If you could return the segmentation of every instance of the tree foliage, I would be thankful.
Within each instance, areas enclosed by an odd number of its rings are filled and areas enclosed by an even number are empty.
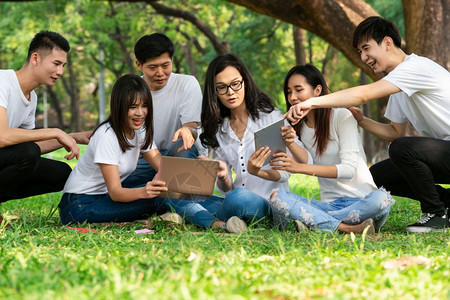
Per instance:
[[[98,116],[98,91],[100,67],[106,70],[106,95],[108,95],[115,80],[124,73],[136,73],[133,51],[134,44],[141,36],[155,32],[164,32],[175,43],[174,71],[194,75],[203,84],[205,71],[210,61],[219,53],[232,52],[241,57],[251,71],[258,85],[272,97],[281,109],[285,109],[282,91],[283,76],[296,63],[298,56],[302,54],[305,62],[314,64],[323,72],[332,92],[359,84],[361,77],[359,67],[375,79],[371,71],[361,62],[350,41],[353,29],[361,20],[370,15],[379,14],[392,20],[398,25],[405,39],[407,49],[433,58],[448,68],[449,24],[448,1],[430,0],[425,6],[421,0],[339,0],[283,0],[209,0],[173,0],[157,1],[153,0],[103,1],[84,0],[36,1],[0,1],[0,12],[2,16],[0,23],[0,68],[20,69],[25,59],[28,45],[34,34],[44,29],[60,32],[71,42],[70,65],[65,69],[64,79],[58,81],[54,88],[48,91],[60,127],[70,127],[74,129],[89,129],[96,125]],[[371,103],[372,115],[380,117],[381,106]],[[301,32],[301,45],[294,43],[294,32]],[[99,58],[100,49],[104,51],[106,57],[102,62]],[[37,92],[41,94],[45,90],[42,86]]]

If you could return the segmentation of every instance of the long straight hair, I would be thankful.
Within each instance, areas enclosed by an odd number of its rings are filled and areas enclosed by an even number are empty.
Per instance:
[[[203,128],[203,133],[199,136],[203,146],[215,149],[219,146],[216,136],[219,126],[223,122],[226,117],[230,117],[231,111],[225,106],[221,102],[216,92],[215,77],[227,67],[231,66],[237,69],[241,75],[244,81],[245,101],[247,111],[253,120],[259,119],[259,112],[269,113],[274,110],[274,106],[270,97],[258,88],[245,64],[236,56],[232,54],[226,54],[217,56],[209,65],[206,74],[203,96],[201,119],[201,123]]]
[[[304,76],[308,84],[314,89],[320,85],[322,88],[320,96],[328,94],[328,88],[321,72],[314,66],[310,64],[294,66],[287,74],[285,78],[283,87],[287,110],[291,107],[291,105],[288,100],[288,82],[291,76],[298,74]],[[314,143],[317,147],[316,154],[320,157],[326,149],[329,138],[329,132],[331,113],[331,108],[320,108],[312,111],[315,119],[315,133],[314,135],[315,139]],[[299,139],[301,140],[301,128],[304,122],[300,122],[293,126]]]
[[[153,143],[153,117],[152,98],[151,93],[147,84],[140,76],[133,74],[128,74],[119,78],[114,85],[112,90],[110,102],[110,115],[105,121],[98,125],[93,134],[94,134],[101,125],[108,123],[110,123],[111,127],[116,135],[122,151],[124,152],[135,146],[130,144],[126,137],[125,132],[127,125],[126,121],[130,107],[139,100],[146,104],[148,111],[144,124],[144,129],[146,130],[145,141],[141,149],[146,149]]]

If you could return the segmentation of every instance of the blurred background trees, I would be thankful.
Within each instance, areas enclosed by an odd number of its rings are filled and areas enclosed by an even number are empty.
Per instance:
[[[292,66],[302,63],[312,63],[322,71],[332,91],[370,82],[377,79],[361,62],[350,41],[354,27],[367,16],[378,14],[395,22],[405,38],[405,51],[428,56],[449,69],[449,16],[447,0],[367,0],[322,0],[318,1],[302,0],[224,0],[106,1],[79,0],[40,1],[0,1],[0,11],[2,18],[0,25],[0,69],[19,69],[25,60],[29,43],[35,33],[44,29],[60,32],[69,40],[72,47],[63,78],[52,88],[40,87],[37,92],[42,100],[44,92],[51,107],[49,111],[49,125],[73,131],[92,129],[99,122],[99,98],[104,93],[107,102],[113,84],[117,78],[126,73],[138,73],[134,60],[133,47],[139,37],[154,32],[164,32],[175,43],[174,72],[193,74],[203,86],[205,72],[209,62],[220,53],[231,52],[237,55],[247,64],[259,86],[272,97],[278,108],[285,110],[282,88],[284,76]],[[369,160],[378,152],[386,148],[386,144],[368,135],[364,135],[364,144]],[[365,114],[381,121],[386,99],[370,103],[363,108]],[[42,113],[43,105],[40,100],[38,110]]]

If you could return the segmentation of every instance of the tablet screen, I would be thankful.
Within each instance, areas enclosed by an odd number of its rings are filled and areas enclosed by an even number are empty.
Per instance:
[[[281,119],[265,127],[258,130],[254,132],[255,147],[255,151],[262,147],[267,146],[271,149],[271,154],[264,163],[264,165],[268,164],[272,158],[274,153],[282,152],[286,152],[286,147],[283,139],[281,135],[281,127],[285,126],[284,119]]]

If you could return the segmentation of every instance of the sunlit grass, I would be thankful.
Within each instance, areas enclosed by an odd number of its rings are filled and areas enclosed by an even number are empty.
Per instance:
[[[449,278],[449,233],[405,234],[404,227],[417,219],[420,213],[418,203],[407,199],[398,198],[382,233],[367,237],[309,232],[297,234],[291,224],[285,231],[273,228],[268,224],[260,224],[252,227],[242,235],[232,235],[202,230],[190,225],[175,227],[155,220],[151,227],[137,222],[122,226],[78,225],[103,231],[83,233],[61,226],[57,209],[60,193],[5,202],[0,209],[3,216],[11,221],[12,229],[0,228],[0,299],[325,299],[449,299]],[[317,180],[312,177],[296,175],[290,179],[291,190],[315,199],[319,197]],[[405,269],[385,269],[382,262],[404,256],[422,256],[430,262],[425,265],[414,265]],[[154,230],[154,234],[136,234],[134,230],[146,227]]]

